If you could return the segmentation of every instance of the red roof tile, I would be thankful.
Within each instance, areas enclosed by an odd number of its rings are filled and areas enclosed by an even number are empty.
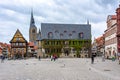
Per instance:
[[[96,41],[96,43],[99,45],[97,46],[102,45],[104,44],[104,41],[103,36],[101,36],[97,38]]]
[[[111,15],[112,19],[116,19],[118,17],[115,15]]]
[[[115,15],[108,15],[107,20],[107,21],[112,20],[116,20],[117,18],[117,16]]]
[[[34,42],[30,42],[29,41],[28,46],[34,46]]]
[[[34,48],[36,51],[38,47],[36,46],[34,46]]]

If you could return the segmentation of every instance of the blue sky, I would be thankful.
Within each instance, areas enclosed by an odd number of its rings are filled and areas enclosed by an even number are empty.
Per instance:
[[[61,23],[82,24],[86,24],[87,22],[87,20],[89,20],[92,27],[92,38],[97,37],[98,37],[103,34],[106,28],[106,19],[108,15],[115,14],[117,8],[119,4],[118,0],[0,0],[0,42],[4,42],[9,43],[16,31],[18,29],[22,32],[23,36],[29,41],[29,36],[30,18],[31,8],[33,8],[34,17],[37,28],[40,28],[41,25],[39,24],[44,23],[51,23],[49,22],[56,23]]]

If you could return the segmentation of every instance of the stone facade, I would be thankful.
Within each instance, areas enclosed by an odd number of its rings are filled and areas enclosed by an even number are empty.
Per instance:
[[[116,10],[116,15],[109,15],[107,18],[107,28],[105,32],[105,52],[106,56],[105,54],[106,58],[118,57],[117,56],[119,52],[120,54],[120,4],[119,6]]]
[[[117,28],[116,15],[109,15],[107,18],[107,30],[105,32],[105,57],[108,58],[113,58],[111,57],[116,56],[117,52],[117,36],[116,38],[117,32]]]
[[[32,12],[31,15],[31,23],[29,24],[33,24],[34,24],[34,26],[32,25],[33,26],[30,25],[30,30],[29,32],[30,36],[29,34],[30,41],[31,41],[35,42],[38,48],[37,52],[38,54],[38,56],[46,57],[50,57],[52,55],[56,55],[60,57],[90,57],[91,51],[91,24],[90,26],[89,22],[86,24],[65,24],[45,23],[41,23],[41,32],[40,29],[38,33],[35,32],[36,38],[36,40],[32,40],[31,38],[35,38],[35,37],[31,31],[35,29],[36,32],[37,30],[37,28],[35,28],[35,24],[34,20]],[[67,42],[68,44],[65,43]]]
[[[120,52],[120,4],[119,6],[116,10],[117,22],[117,48],[119,54]]]

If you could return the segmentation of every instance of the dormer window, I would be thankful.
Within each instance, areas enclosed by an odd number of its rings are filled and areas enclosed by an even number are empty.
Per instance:
[[[72,33],[76,33],[76,31],[72,31]]]
[[[63,36],[62,32],[60,35],[60,38],[64,37]]]
[[[72,34],[69,34],[69,37],[72,38]]]
[[[53,33],[51,32],[48,33],[48,38],[51,39],[53,38]]]
[[[69,34],[69,36],[72,36],[72,34]]]
[[[65,33],[67,33],[66,29],[64,32]]]
[[[57,29],[55,32],[55,33],[59,33]]]
[[[79,34],[79,38],[83,38],[84,36],[83,32],[80,32]]]

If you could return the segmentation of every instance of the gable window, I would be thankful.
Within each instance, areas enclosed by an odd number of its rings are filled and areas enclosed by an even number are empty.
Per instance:
[[[21,38],[16,38],[16,41],[19,41],[20,39]]]

